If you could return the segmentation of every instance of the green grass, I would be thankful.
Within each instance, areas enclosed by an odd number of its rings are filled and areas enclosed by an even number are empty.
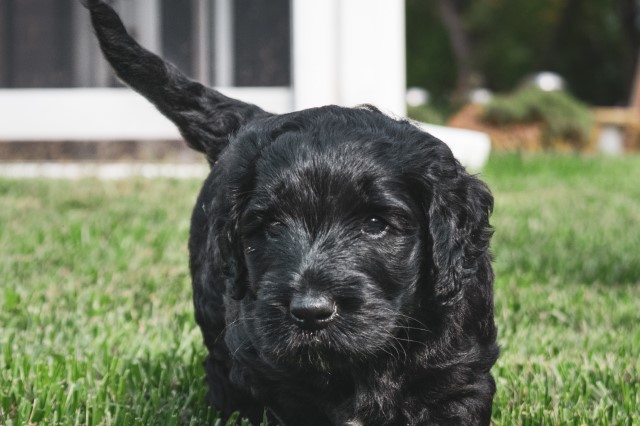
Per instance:
[[[215,425],[215,415],[204,404],[201,336],[193,321],[186,249],[190,210],[200,182],[164,180],[76,181],[0,180],[0,424],[83,425]],[[494,424],[551,425],[633,425],[640,421],[640,158],[520,156],[495,156],[482,174],[496,196],[493,249],[496,259],[496,312],[502,355],[493,370],[498,386],[493,415]]]
[[[502,355],[493,371],[498,385],[493,417],[495,424],[552,425],[630,425],[640,423],[640,248],[640,158],[614,158],[563,156],[521,157],[513,155],[493,159],[483,174],[495,195],[493,252],[496,258],[496,312]]]

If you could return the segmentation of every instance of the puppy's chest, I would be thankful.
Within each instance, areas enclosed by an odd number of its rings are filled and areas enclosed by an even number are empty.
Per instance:
[[[364,372],[361,377],[354,378],[351,374],[334,374],[330,375],[307,373],[301,377],[299,376],[285,384],[281,383],[274,402],[274,387],[261,388],[269,393],[264,398],[273,402],[275,411],[287,412],[293,410],[300,410],[307,413],[316,413],[317,417],[326,419],[323,424],[359,426],[376,423],[385,418],[398,418],[395,414],[398,410],[395,386],[389,387],[389,383],[381,376],[371,371],[368,376]]]

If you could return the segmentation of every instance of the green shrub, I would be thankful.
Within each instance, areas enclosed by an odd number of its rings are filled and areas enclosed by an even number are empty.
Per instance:
[[[446,112],[443,111],[442,108],[435,107],[431,105],[422,105],[420,106],[407,106],[407,113],[408,117],[414,120],[421,122],[429,123],[439,125],[445,124],[446,120]]]
[[[564,91],[553,91],[549,92],[533,88],[525,88],[508,95],[496,96],[486,107],[483,114],[483,120],[494,125],[522,124],[527,123],[540,123],[544,126],[543,133],[543,146],[550,148],[560,141],[565,142],[575,148],[584,148],[588,143],[592,126],[592,118],[588,107]]]

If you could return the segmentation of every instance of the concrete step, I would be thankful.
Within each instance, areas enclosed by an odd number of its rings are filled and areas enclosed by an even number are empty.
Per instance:
[[[140,162],[200,163],[204,162],[203,155],[190,149],[182,140],[119,140],[117,141],[0,141],[0,162]]]

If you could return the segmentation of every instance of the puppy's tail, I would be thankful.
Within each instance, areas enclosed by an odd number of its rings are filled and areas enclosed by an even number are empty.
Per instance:
[[[256,118],[271,115],[256,106],[229,98],[214,90],[190,79],[180,72],[176,67],[140,46],[127,32],[117,13],[103,0],[81,0],[84,6],[90,11],[92,23],[102,51],[120,79],[155,105],[159,111],[176,124],[187,143],[193,149],[205,153],[210,163],[214,164],[220,153],[228,144],[230,135],[244,124]]]

